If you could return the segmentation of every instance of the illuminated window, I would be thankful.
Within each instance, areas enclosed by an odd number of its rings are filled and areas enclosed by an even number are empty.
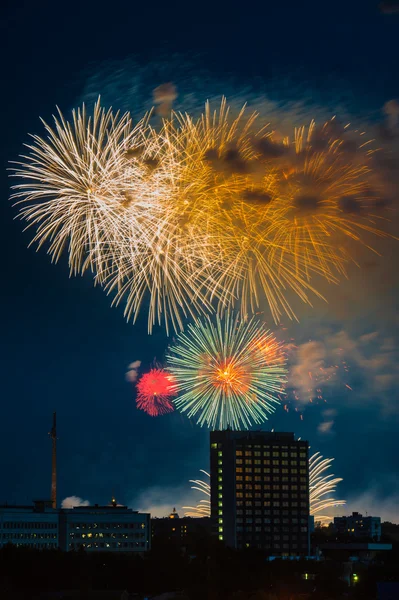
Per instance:
[[[211,445],[211,449],[217,449],[217,443],[212,443]]]
[[[243,454],[244,453],[240,450],[237,450],[236,452],[236,456],[242,456]]]
[[[218,477],[218,481],[220,484],[223,480],[223,477],[219,475]]]
[[[222,457],[223,453],[222,451],[218,451],[218,457]]]
[[[237,467],[236,469],[236,473],[242,473],[243,471],[244,470],[240,467]]]
[[[223,469],[219,467],[218,469],[218,473],[221,474],[223,473]]]
[[[222,541],[223,541],[223,535],[221,534],[219,534],[219,540]]]
[[[223,485],[218,485],[218,490],[220,490],[218,491],[223,490]]]

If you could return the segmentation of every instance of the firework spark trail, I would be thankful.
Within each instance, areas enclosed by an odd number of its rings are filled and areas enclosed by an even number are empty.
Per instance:
[[[264,422],[279,402],[278,393],[282,391],[286,379],[285,356],[282,347],[257,319],[242,320],[228,312],[223,319],[217,316],[214,320],[206,318],[189,325],[186,333],[179,334],[175,344],[170,347],[167,354],[167,365],[176,382],[179,395],[174,401],[177,408],[189,417],[195,417],[198,424],[221,429],[228,427],[235,429],[242,427],[249,428],[252,424]]]
[[[309,481],[310,503],[310,514],[315,517],[315,521],[325,524],[333,520],[333,516],[322,514],[327,509],[346,504],[345,500],[335,500],[332,496],[336,490],[337,484],[342,481],[342,478],[334,478],[333,474],[324,474],[331,466],[334,459],[330,458],[325,459],[317,452],[310,457],[309,462]]]
[[[13,169],[22,182],[14,186],[13,198],[20,206],[20,217],[37,230],[31,243],[46,244],[54,262],[67,250],[71,275],[92,269],[96,280],[113,296],[113,303],[126,302],[125,316],[135,321],[144,303],[149,300],[148,329],[163,322],[167,329],[182,330],[186,316],[195,317],[217,309],[219,314],[238,305],[242,316],[255,312],[265,299],[276,323],[282,314],[296,318],[290,295],[310,304],[313,298],[322,298],[314,282],[319,276],[337,284],[352,257],[347,242],[372,249],[366,236],[385,237],[382,193],[374,158],[377,151],[361,132],[352,131],[331,120],[319,129],[312,121],[309,127],[295,127],[293,138],[282,137],[269,126],[258,125],[258,113],[246,114],[246,106],[233,116],[224,97],[217,111],[207,103],[200,119],[185,113],[173,113],[156,128],[149,125],[150,112],[134,126],[129,115],[103,110],[98,100],[90,117],[84,107],[73,112],[71,124],[59,113],[52,128],[44,122],[47,138],[33,137],[30,153]]]

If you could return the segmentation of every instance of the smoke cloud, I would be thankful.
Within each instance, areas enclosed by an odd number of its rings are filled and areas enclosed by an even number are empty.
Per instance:
[[[399,352],[394,338],[385,336],[375,331],[353,338],[345,329],[335,333],[320,332],[324,340],[307,342],[295,347],[291,356],[292,365],[289,376],[288,387],[298,391],[297,401],[305,403],[318,397],[320,388],[344,386],[354,394],[350,398],[352,403],[358,401],[379,402],[385,414],[399,414],[399,407],[394,390],[399,386],[399,372],[397,368],[399,357]],[[320,431],[330,431],[332,424],[328,425],[331,419],[325,419],[325,423],[321,424]],[[345,379],[340,371],[343,359],[348,368],[345,372]]]
[[[90,506],[90,501],[86,500],[83,500],[82,498],[75,496],[71,496],[64,499],[61,504],[61,508],[65,508],[65,509],[78,507],[81,506]]]
[[[137,380],[138,376],[138,370],[141,364],[141,361],[134,361],[128,365],[128,371],[126,372],[126,376],[125,376],[127,381],[133,383]]]
[[[172,511],[174,507],[180,516],[183,516],[185,511],[181,506],[196,506],[198,503],[198,493],[190,489],[191,484],[187,482],[188,485],[172,488],[159,487],[155,486],[146,490],[137,497],[131,504],[134,510],[150,513],[152,517],[156,517],[160,518],[168,516]]]

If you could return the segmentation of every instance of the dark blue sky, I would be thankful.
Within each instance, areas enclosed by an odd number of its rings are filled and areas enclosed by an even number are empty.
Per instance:
[[[155,356],[161,359],[168,343],[162,329],[147,337],[145,315],[135,327],[125,323],[120,309],[111,309],[109,300],[87,277],[69,279],[66,258],[53,266],[44,252],[27,249],[30,235],[23,232],[8,199],[7,161],[16,159],[29,132],[41,133],[39,115],[49,120],[56,104],[67,113],[79,98],[102,91],[102,80],[110,96],[110,71],[120,64],[119,82],[138,76],[129,72],[129,64],[141,67],[141,95],[166,80],[183,81],[187,92],[193,64],[193,76],[220,82],[219,94],[237,85],[237,94],[249,85],[267,90],[274,99],[312,98],[315,103],[349,105],[350,110],[375,117],[384,102],[399,96],[397,75],[399,15],[381,15],[374,1],[282,3],[243,12],[230,6],[219,9],[186,2],[179,10],[166,2],[160,10],[155,4],[137,6],[132,2],[73,2],[63,5],[45,0],[37,4],[29,2],[7,3],[0,28],[2,51],[2,117],[1,163],[3,167],[0,241],[2,258],[1,335],[0,500],[28,502],[34,497],[50,495],[50,442],[47,437],[53,409],[57,411],[59,426],[59,498],[74,495],[104,503],[114,492],[120,500],[143,509],[153,505],[179,505],[187,480],[207,465],[208,433],[177,414],[155,420],[135,411],[133,389],[123,380],[128,363],[139,358],[147,366]],[[374,353],[380,353],[388,337],[397,351],[397,283],[393,279],[394,250],[388,247],[383,267],[377,265],[378,294],[363,275],[355,274],[355,284],[345,284],[335,293],[331,308],[317,307],[314,313],[304,310],[301,323],[292,333],[300,343],[315,337],[323,340],[322,327],[329,327],[328,337],[345,330],[352,395],[341,385],[328,389],[329,407],[335,410],[333,432],[323,435],[318,426],[332,417],[323,414],[324,407],[307,407],[301,422],[296,412],[279,411],[270,422],[270,427],[295,431],[325,455],[336,457],[335,473],[344,477],[339,496],[354,498],[363,496],[359,510],[371,510],[384,497],[386,514],[392,517],[391,507],[399,497],[397,478],[397,399],[390,388],[388,396],[365,384],[364,374]],[[378,331],[366,349],[359,336]],[[117,107],[119,85],[109,99]],[[397,369],[396,365],[390,353],[390,371]],[[196,82],[197,97],[201,86]]]

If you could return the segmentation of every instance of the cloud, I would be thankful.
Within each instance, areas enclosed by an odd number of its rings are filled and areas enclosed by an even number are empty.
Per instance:
[[[153,99],[156,106],[156,112],[159,116],[164,117],[168,117],[173,107],[173,103],[177,96],[177,92],[176,88],[173,83],[169,82],[159,86],[153,90]]]
[[[141,365],[141,361],[134,361],[128,365],[128,370],[126,373],[125,377],[127,381],[133,383],[137,380],[138,374],[138,369]]]
[[[382,2],[381,2],[379,6],[382,13],[387,14],[392,14],[399,13],[399,1],[397,0],[386,0]]]
[[[399,491],[387,496],[381,493],[381,491],[377,486],[358,495],[351,496],[347,499],[347,503],[345,509],[345,514],[350,514],[353,512],[359,512],[364,515],[373,516],[380,516],[382,521],[389,521],[395,523],[399,523]]]
[[[61,508],[72,508],[82,506],[90,506],[90,501],[86,500],[83,500],[82,498],[75,496],[71,496],[64,499],[61,504]]]
[[[130,504],[135,510],[150,513],[152,517],[159,517],[157,518],[167,517],[175,507],[180,516],[184,515],[184,510],[181,506],[195,506],[198,502],[198,492],[193,491],[190,487],[191,483],[187,482],[185,486],[172,487],[168,488],[155,486],[147,489],[143,492]]]
[[[297,346],[293,346],[290,352],[290,361],[291,365],[288,381],[288,388],[295,390],[297,401],[304,403],[319,397],[321,388],[343,386],[351,391],[351,403],[360,402],[379,403],[385,415],[399,414],[399,407],[397,399],[396,390],[399,385],[399,371],[397,367],[399,360],[399,351],[393,337],[383,335],[376,330],[356,337],[343,330],[334,333],[321,330],[318,334],[316,329],[314,333],[323,339],[306,342]],[[332,427],[328,424],[331,419],[327,418],[319,427],[321,432],[329,431]],[[324,413],[325,417],[330,416]]]
[[[289,372],[288,383],[288,387],[293,389],[297,392],[296,397],[301,402],[306,403],[316,397],[321,386],[330,385],[331,380],[335,375],[336,370],[334,366],[328,366],[327,361],[329,357],[326,345],[320,341],[310,341],[296,346],[292,346],[289,351],[291,367]]]

